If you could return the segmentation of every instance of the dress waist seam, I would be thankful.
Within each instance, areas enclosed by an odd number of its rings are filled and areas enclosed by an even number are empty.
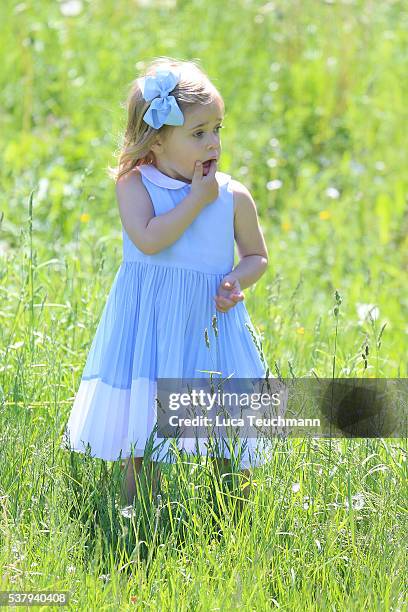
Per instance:
[[[138,264],[144,266],[151,266],[159,268],[169,269],[175,269],[183,271],[188,271],[201,273],[201,274],[218,276],[227,274],[232,271],[232,267],[224,271],[214,272],[209,271],[200,269],[183,266],[179,266],[154,263],[149,261],[131,260],[122,260],[120,265],[122,266],[126,264]]]

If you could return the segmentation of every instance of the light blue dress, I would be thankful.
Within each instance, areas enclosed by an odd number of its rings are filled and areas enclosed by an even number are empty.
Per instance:
[[[116,274],[87,357],[80,384],[64,434],[63,447],[82,452],[90,444],[92,456],[111,461],[131,456],[143,456],[146,442],[152,434],[157,417],[155,398],[158,378],[209,378],[207,371],[222,372],[223,377],[232,375],[237,378],[260,378],[266,375],[268,364],[260,356],[247,325],[258,339],[244,303],[240,302],[226,313],[217,312],[214,300],[223,277],[234,268],[234,206],[230,174],[215,172],[220,194],[215,201],[205,207],[177,241],[157,254],[148,255],[139,250],[131,240],[123,227],[123,260]],[[156,216],[164,214],[176,207],[190,192],[191,184],[169,177],[152,165],[141,165],[142,182],[150,195]],[[263,461],[254,451],[257,439],[248,439],[248,445],[240,461],[243,468]],[[167,461],[174,460],[167,451],[171,440],[163,440],[155,459]],[[191,440],[178,440],[178,446],[192,452],[194,446],[187,446]],[[214,314],[217,318],[218,338],[212,325]],[[205,443],[200,439],[200,450],[205,455]],[[209,348],[206,343],[205,329],[208,334]],[[224,457],[230,456],[227,448]]]

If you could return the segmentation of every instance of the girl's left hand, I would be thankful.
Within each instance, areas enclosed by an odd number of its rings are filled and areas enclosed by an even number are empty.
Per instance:
[[[218,311],[226,313],[239,302],[244,300],[245,296],[241,290],[240,285],[238,280],[227,276],[222,281],[217,291],[217,295],[214,299]]]

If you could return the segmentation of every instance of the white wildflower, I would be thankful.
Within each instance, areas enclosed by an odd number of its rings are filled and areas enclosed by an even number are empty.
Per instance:
[[[292,490],[295,494],[296,493],[300,491],[300,483],[293,483],[292,486]]]
[[[175,8],[176,6],[176,0],[153,0],[155,1],[149,0],[135,0],[135,2],[138,6],[145,7],[153,6],[157,8]]]
[[[121,509],[121,514],[126,518],[130,518],[134,517],[136,513],[134,507],[133,508],[132,504]]]
[[[266,184],[266,188],[269,190],[275,190],[279,189],[282,185],[283,184],[281,180],[277,179],[275,180],[270,181]]]
[[[326,195],[331,198],[333,199],[337,199],[338,198],[340,194],[338,190],[337,189],[333,187],[330,187],[326,189]]]
[[[17,341],[17,342],[11,345],[9,345],[9,349],[17,349],[23,346],[24,346],[24,341]]]
[[[377,320],[379,316],[379,308],[374,304],[357,303],[356,305],[357,309],[357,313],[359,318],[359,323],[363,323],[367,319]]]
[[[110,578],[110,574],[103,574],[99,576],[99,578],[101,581],[106,583],[109,582]]]
[[[79,0],[69,0],[65,2],[64,2],[60,5],[60,9],[61,13],[65,16],[76,16],[80,14],[82,12],[83,6],[82,2]]]
[[[47,195],[49,186],[49,179],[48,179],[44,177],[39,180],[38,200],[41,201],[45,199]]]
[[[365,501],[364,497],[362,493],[357,493],[356,495],[352,496],[351,500],[352,504],[352,509],[355,510],[361,510],[365,505]],[[345,501],[345,506],[348,510],[349,508],[349,502],[347,498]]]

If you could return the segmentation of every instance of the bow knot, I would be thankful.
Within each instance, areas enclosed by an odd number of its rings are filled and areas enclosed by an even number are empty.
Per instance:
[[[158,129],[164,124],[177,126],[184,124],[184,117],[180,109],[174,96],[168,94],[173,90],[180,79],[180,74],[170,70],[157,70],[155,76],[149,76],[138,79],[143,97],[146,101],[151,101],[150,105],[143,117],[144,121],[153,128]]]

